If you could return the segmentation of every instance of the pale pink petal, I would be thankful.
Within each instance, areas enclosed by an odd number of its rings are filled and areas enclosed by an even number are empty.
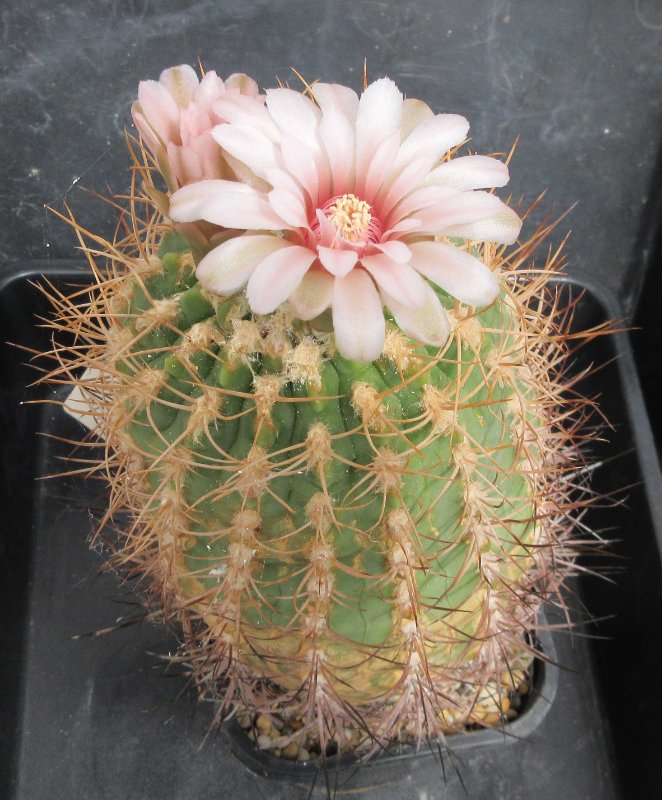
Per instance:
[[[183,187],[171,195],[170,202],[170,217],[177,222],[191,222],[203,220],[225,227],[252,230],[278,230],[290,227],[272,209],[264,194],[242,183],[223,180],[203,180]]]
[[[182,188],[171,195],[170,202],[170,215],[175,222],[193,222],[202,219],[203,208],[215,198],[218,194],[233,188],[232,182],[223,180],[204,180]],[[243,184],[238,186],[237,190],[247,191]],[[254,189],[249,191],[254,194]]]
[[[289,191],[282,189],[275,189],[268,193],[269,203],[278,216],[282,219],[289,225],[296,228],[303,227],[308,228],[308,219],[305,206],[301,197],[300,191],[295,194]]]
[[[264,235],[246,235],[227,240],[209,252],[199,263],[196,272],[197,278],[202,286],[212,292],[222,295],[230,295],[242,288],[257,266],[269,255],[287,246],[286,242],[276,236]]]
[[[393,132],[390,136],[386,137],[377,148],[373,156],[364,178],[363,184],[356,183],[358,194],[372,204],[377,193],[392,170],[394,160],[397,154],[400,143],[399,132]]]
[[[476,307],[483,307],[493,302],[499,294],[499,283],[495,274],[482,262],[467,252],[446,243],[430,241],[414,243],[410,245],[412,256],[411,266],[450,295],[465,304]]]
[[[508,183],[509,177],[508,167],[502,162],[495,158],[479,155],[471,155],[451,159],[432,170],[426,180],[426,184],[452,187],[462,190],[468,190],[492,188],[504,186]]]
[[[407,264],[411,259],[411,252],[409,247],[403,242],[396,240],[391,241],[385,241],[380,243],[376,243],[375,247],[387,256],[393,261],[399,264]]]
[[[225,88],[223,80],[217,75],[215,71],[210,71],[205,73],[199,85],[195,91],[194,102],[208,113],[212,111],[213,105],[217,100],[225,95]]]
[[[239,92],[240,94],[257,98],[259,94],[259,88],[255,80],[243,73],[232,73],[225,81],[225,87],[227,91]]]
[[[319,245],[318,248],[319,259],[323,266],[333,275],[339,277],[344,277],[353,269],[358,259],[358,255],[356,251],[331,248]]]
[[[469,122],[462,116],[451,114],[440,114],[427,119],[414,129],[410,135],[403,141],[394,164],[394,169],[400,169],[405,165],[415,160],[428,157],[431,166],[453,147],[461,143],[465,139],[469,129]]]
[[[514,211],[503,203],[500,211],[491,217],[473,222],[461,223],[448,227],[445,231],[445,235],[480,241],[486,241],[508,245],[516,243],[523,222]]]
[[[358,108],[356,124],[356,177],[358,185],[362,185],[369,166],[375,153],[381,142],[392,134],[399,131],[401,119],[403,98],[395,83],[386,77],[370,84],[361,96]]]
[[[258,99],[248,96],[227,92],[213,103],[213,111],[219,120],[256,129],[271,141],[276,142],[281,138],[278,129],[264,105]]]
[[[266,178],[266,173],[269,168],[280,165],[277,151],[273,143],[262,133],[246,124],[221,124],[214,128],[211,133],[218,144],[234,157],[248,166],[259,177]]]
[[[265,171],[265,175],[266,179],[274,189],[281,189],[296,195],[302,195],[302,190],[300,184],[284,169],[273,167]]]
[[[319,141],[317,137],[317,130],[321,114],[319,109],[310,98],[299,92],[287,88],[267,89],[266,96],[266,105],[274,121],[285,137],[293,138],[304,144],[314,153],[319,152]]]
[[[416,341],[432,346],[441,347],[447,340],[450,333],[450,324],[446,313],[433,289],[426,284],[425,298],[421,307],[414,309],[406,307],[396,299],[382,292],[383,301],[393,315],[398,326],[409,336]]]
[[[194,69],[189,65],[184,64],[164,70],[160,76],[159,81],[169,92],[179,107],[184,108],[190,103],[194,96],[199,84],[199,79]]]
[[[361,361],[372,361],[378,358],[383,351],[385,335],[385,322],[381,298],[371,278],[364,270],[354,269],[344,278],[334,279],[332,310],[335,341],[340,354],[346,358]]]
[[[261,314],[267,314],[273,311],[290,296],[299,284],[316,257],[316,253],[310,249],[296,245],[288,245],[266,257],[258,266],[250,277],[247,287],[247,298],[250,306],[254,313]]]
[[[361,264],[371,275],[380,289],[397,298],[402,305],[413,308],[420,307],[425,299],[425,282],[416,271],[406,264],[399,264],[391,260],[385,255],[364,256],[361,260]]]
[[[319,162],[328,172],[328,182],[326,182],[329,196],[351,192],[354,187],[355,161],[355,129],[359,100],[357,94],[350,88],[335,84],[316,83],[313,89],[314,96],[322,113],[318,134],[322,151],[326,156],[325,163]]]
[[[317,204],[321,203],[333,196],[333,180],[331,170],[331,165],[325,149],[321,147],[315,157],[318,174],[318,185]]]
[[[333,243],[337,241],[339,237],[339,232],[325,215],[322,210],[318,208],[316,211],[316,215],[320,225],[319,234],[319,240],[320,246],[331,247]]]
[[[288,299],[297,317],[303,320],[311,320],[318,316],[331,305],[333,293],[334,277],[328,273],[317,269],[309,269],[297,287]]]
[[[188,104],[190,105],[180,111],[180,133],[183,146],[189,146],[192,140],[196,138],[208,130],[212,126],[212,122],[207,112],[202,107],[195,104]]]
[[[354,127],[356,120],[359,102],[359,98],[356,92],[350,88],[339,84],[314,83],[313,92],[315,98],[324,116],[330,109],[342,114]]]
[[[227,174],[227,168],[224,163],[224,157],[221,149],[211,136],[208,131],[190,143],[189,147],[198,157],[201,169],[200,179],[219,179]]]
[[[237,159],[229,153],[216,145],[223,161],[229,169],[230,174],[234,176],[237,181],[242,182],[266,195],[271,188],[267,180],[257,176],[244,162]],[[228,172],[224,170],[223,177],[227,176]],[[212,141],[216,144],[215,140],[212,137]]]
[[[391,212],[385,219],[386,224],[391,225],[399,221],[409,215],[431,206],[439,204],[459,193],[459,190],[450,187],[440,186],[426,186],[416,189],[404,198]]]
[[[142,112],[140,105],[136,100],[131,107],[131,112],[134,123],[138,130],[140,135],[151,152],[155,155],[157,151],[162,144],[155,132],[152,128]]]
[[[138,90],[138,100],[141,112],[149,125],[161,142],[166,143],[172,141],[179,143],[179,107],[170,93],[163,85],[155,81],[149,80],[140,82]]]
[[[323,114],[320,126],[320,138],[323,149],[327,156],[332,183],[330,190],[333,194],[341,194],[349,192],[353,188],[354,164],[355,130],[354,124],[349,120],[341,110],[330,104],[323,108]]]
[[[430,164],[426,157],[407,164],[401,171],[395,173],[385,182],[377,197],[374,205],[377,207],[382,218],[386,219],[398,203],[411,192],[420,186],[429,172]]]
[[[283,162],[286,168],[297,180],[308,194],[313,205],[317,205],[319,184],[319,169],[310,150],[302,146],[300,142],[290,137],[284,137],[281,143],[281,151]]]
[[[171,169],[179,186],[181,186],[189,182],[202,180],[203,176],[200,160],[196,153],[190,148],[180,146],[170,143],[167,147],[167,154]]]
[[[418,211],[416,215],[421,221],[421,230],[438,234],[447,234],[448,229],[453,226],[470,224],[493,217],[501,212],[505,207],[501,200],[493,194],[477,191],[475,192],[458,192],[440,203]]]
[[[406,234],[415,232],[419,230],[421,225],[420,221],[416,218],[409,217],[397,223],[383,234],[383,240],[389,240],[395,237],[402,236]]]
[[[401,140],[404,141],[411,133],[411,132],[423,122],[434,116],[433,112],[425,102],[412,98],[405,98],[402,109],[402,116],[400,130]]]

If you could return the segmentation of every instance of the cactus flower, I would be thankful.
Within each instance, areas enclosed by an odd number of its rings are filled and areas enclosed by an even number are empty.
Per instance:
[[[253,99],[258,97],[258,87],[254,80],[243,74],[233,74],[225,82],[213,71],[207,72],[201,81],[191,66],[182,65],[163,70],[158,82],[150,79],[139,84],[138,99],[132,106],[133,119],[145,143],[155,158],[170,191],[196,181],[233,176],[221,152],[211,136],[211,131],[225,120],[214,110],[215,102],[222,97],[243,95]]]
[[[287,301],[299,318],[310,321],[330,307],[337,348],[344,357],[367,362],[381,355],[385,337],[384,305],[390,311],[400,328],[412,338],[433,346],[443,345],[449,334],[450,324],[431,282],[464,303],[478,308],[492,303],[498,294],[498,278],[465,248],[453,245],[452,237],[508,244],[515,242],[522,224],[518,216],[492,193],[481,190],[504,186],[509,178],[506,165],[494,158],[476,155],[448,159],[449,152],[465,140],[470,124],[456,114],[434,114],[424,102],[404,98],[392,80],[385,78],[370,84],[360,97],[348,87],[319,83],[312,87],[313,98],[286,88],[268,90],[265,105],[254,103],[248,112],[238,115],[234,98],[223,95],[212,105],[217,116],[230,121],[210,131],[219,146],[257,178],[249,183],[218,179],[204,180],[185,186],[171,196],[170,215],[177,222],[205,221],[243,232],[212,249],[198,264],[197,277],[206,290],[228,296],[244,288],[253,313],[268,314]]]

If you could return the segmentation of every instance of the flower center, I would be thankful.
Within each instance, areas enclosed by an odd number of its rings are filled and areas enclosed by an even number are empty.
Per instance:
[[[365,201],[358,198],[353,194],[349,193],[338,197],[333,202],[325,211],[326,216],[343,238],[353,243],[366,240],[371,229],[372,213],[371,206]]]

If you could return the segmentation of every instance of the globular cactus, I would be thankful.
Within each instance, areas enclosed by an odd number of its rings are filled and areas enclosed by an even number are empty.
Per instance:
[[[358,107],[352,165],[334,157],[330,134],[347,130],[340,111],[353,101],[344,87],[312,86],[309,98],[282,88],[260,99],[256,90],[218,92],[211,147],[219,171],[181,179],[183,168],[167,170],[169,194],[155,189],[149,152],[134,145],[134,196],[113,244],[80,232],[96,280],[85,301],[51,292],[59,313],[53,327],[75,333],[74,344],[55,343],[58,365],[48,376],[79,387],[68,405],[91,415],[102,456],[89,467],[109,477],[111,496],[107,521],[129,512],[111,563],[135,577],[150,606],[178,625],[184,638],[178,659],[189,666],[203,695],[218,699],[220,716],[241,708],[258,713],[279,712],[297,721],[295,738],[348,748],[438,736],[474,725],[498,724],[507,710],[509,695],[531,667],[538,613],[545,602],[557,599],[576,548],[570,511],[585,502],[574,494],[577,429],[586,413],[584,401],[566,391],[567,319],[550,284],[558,269],[558,252],[534,269],[529,258],[548,227],[508,253],[503,242],[517,238],[520,219],[492,194],[472,190],[504,183],[500,162],[478,156],[452,157],[467,131],[458,120],[393,96],[392,83],[380,81],[365,90]],[[299,175],[300,207],[273,189],[301,161],[288,143],[298,131],[300,148],[326,154],[328,188],[312,190]],[[181,109],[193,109],[197,78],[182,67],[143,92],[134,114],[143,133],[150,101],[167,86]],[[263,254],[310,262],[292,286],[285,260],[270,302],[268,282],[246,267],[245,242]],[[396,141],[366,154],[365,128],[381,92],[389,115],[400,102]],[[404,183],[391,206],[410,204],[399,231],[386,236],[389,190],[416,158],[426,163],[414,186]],[[144,140],[161,165],[171,149],[154,122]],[[330,284],[328,298],[310,312],[302,285],[312,292],[314,281]],[[446,283],[423,261],[434,253],[452,260]],[[248,155],[265,140],[277,154],[271,167]],[[419,303],[393,293],[404,279],[421,288]],[[465,214],[472,195],[486,210]],[[334,226],[337,238],[324,244],[326,224]],[[443,202],[449,207],[445,229],[439,221]],[[279,211],[287,224],[266,224]],[[345,329],[350,308],[357,331]],[[370,305],[378,295],[380,324]],[[295,219],[304,207],[308,228]],[[233,191],[238,207],[222,196]],[[175,166],[192,163],[179,154]],[[400,158],[408,145],[413,159]]]

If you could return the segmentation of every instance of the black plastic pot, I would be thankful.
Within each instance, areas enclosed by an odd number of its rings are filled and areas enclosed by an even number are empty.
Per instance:
[[[24,399],[57,399],[61,396],[23,388],[35,375],[23,350],[2,346],[1,422],[5,439],[0,542],[0,598],[3,610],[0,697],[1,741],[0,796],[13,800],[156,800],[286,798],[337,796],[384,800],[450,798],[527,800],[657,798],[662,662],[659,633],[662,629],[662,573],[660,563],[662,519],[662,482],[626,334],[597,339],[577,353],[577,366],[603,365],[581,388],[599,400],[613,427],[588,445],[596,462],[593,489],[612,496],[585,516],[586,524],[613,541],[611,557],[596,565],[610,578],[579,577],[567,597],[575,619],[595,618],[596,623],[542,637],[543,650],[559,667],[547,664],[540,670],[530,707],[507,730],[472,733],[450,739],[456,767],[444,756],[443,768],[435,749],[387,754],[363,765],[330,762],[324,772],[311,765],[283,763],[254,749],[229,725],[203,743],[214,712],[209,704],[198,704],[183,678],[166,670],[156,656],[176,645],[165,628],[140,623],[141,608],[112,574],[99,574],[102,558],[87,547],[96,511],[104,507],[104,486],[75,477],[41,479],[70,467],[63,459],[74,450],[65,440],[80,437],[79,425],[52,404],[22,405]],[[31,263],[6,271],[0,286],[0,340],[48,349],[48,335],[35,326],[34,314],[46,314],[46,304],[29,281],[43,273],[60,284],[85,281],[71,264]],[[623,315],[617,302],[594,287],[587,287],[575,318],[578,329]],[[560,613],[549,610],[549,623],[562,622]],[[98,632],[117,625],[121,628],[105,635]],[[574,295],[583,287],[567,284]]]

